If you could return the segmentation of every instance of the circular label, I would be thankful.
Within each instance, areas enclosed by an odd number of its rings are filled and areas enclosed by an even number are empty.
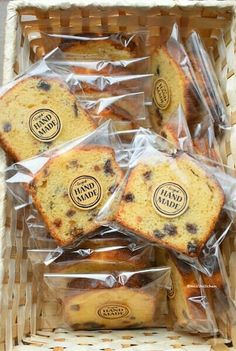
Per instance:
[[[152,201],[154,207],[158,214],[164,217],[172,218],[177,217],[181,215],[185,212],[188,207],[189,199],[188,195],[185,189],[180,185],[176,183],[172,182],[165,182],[158,186],[155,190],[153,194]]]
[[[39,109],[32,114],[29,119],[29,129],[32,135],[38,140],[44,142],[50,142],[56,138],[60,133],[62,128],[62,125],[60,119],[56,113],[49,109]]]
[[[167,82],[162,78],[155,80],[153,90],[153,99],[156,105],[160,110],[164,110],[169,106],[170,102],[170,91]]]
[[[97,179],[91,176],[87,175],[83,175],[76,178],[72,181],[69,187],[69,192],[68,190],[69,197],[73,204],[74,205],[78,208],[82,210],[89,210],[94,208],[98,205],[102,198],[102,189],[100,184]]]
[[[101,318],[108,319],[118,319],[126,317],[130,314],[130,311],[128,307],[120,304],[108,304],[103,306],[98,309],[97,313]]]

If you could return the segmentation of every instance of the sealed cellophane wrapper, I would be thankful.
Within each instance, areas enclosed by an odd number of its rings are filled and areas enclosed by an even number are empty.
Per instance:
[[[147,110],[145,106],[144,97],[144,93],[132,93],[130,94],[120,95],[107,97],[96,99],[89,98],[89,96],[84,98],[84,100],[82,96],[79,100],[80,104],[83,108],[94,120],[97,125],[99,125],[110,119],[113,121],[116,130],[119,134],[122,142],[131,142],[137,130],[140,126],[147,127],[151,126]]]
[[[150,71],[150,56],[129,58],[125,59],[104,59],[102,56],[95,59],[94,60],[94,56],[86,55],[86,57],[81,57],[77,55],[64,52],[58,47],[47,54],[45,58],[49,64],[59,65],[60,67],[64,67],[71,70],[75,73],[79,74],[98,75],[121,75],[148,74]]]
[[[11,191],[18,203],[18,207],[26,206],[32,201],[42,218],[52,237],[62,246],[72,245],[83,237],[95,231],[99,226],[94,220],[99,210],[105,203],[114,191],[123,178],[123,164],[127,164],[126,153],[123,149],[118,136],[114,131],[110,122],[108,121],[89,135],[79,138],[53,149],[33,158],[15,164],[9,167],[6,172],[6,182],[9,189]]]
[[[51,294],[62,300],[62,306],[64,322],[60,326],[69,326],[75,329],[83,329],[136,328],[146,326],[164,325],[168,313],[167,300],[167,290],[171,288],[170,271],[169,267],[156,267],[154,246],[139,240],[134,240],[114,230],[101,229],[95,237],[82,242],[73,250],[27,250],[37,280],[40,281],[42,274],[46,275],[46,282],[50,288]],[[71,306],[74,300],[80,305],[80,309]],[[104,310],[108,315],[99,315],[98,309]],[[46,288],[42,288],[47,293]],[[136,308],[138,303],[140,307]],[[124,315],[121,313],[125,310]]]
[[[89,133],[96,129],[96,125],[94,121],[80,106],[70,88],[71,72],[63,70],[58,67],[55,71],[53,65],[49,66],[45,60],[41,60],[25,72],[10,83],[3,87],[1,91],[0,107],[2,112],[0,118],[0,133],[1,145],[7,153],[16,161],[22,160],[32,157],[56,146]]]
[[[109,75],[111,76],[96,75],[74,74],[73,79],[72,87],[73,91],[77,97],[83,99],[87,97],[94,98],[115,96],[118,95],[123,95],[131,93],[135,93],[144,92],[145,99],[145,103],[150,104],[151,102],[151,88],[153,76],[152,74],[125,75]]]
[[[96,219],[98,223],[111,226],[125,233],[137,236],[180,253],[184,256],[190,258],[199,263],[200,254],[206,245],[211,246],[223,240],[230,228],[235,214],[235,178],[227,174],[217,165],[211,166],[202,159],[198,160],[197,155],[192,155],[183,151],[168,152],[168,149],[163,151],[158,146],[158,136],[149,137],[145,130],[142,137],[142,130],[139,135],[135,137],[133,145],[133,153],[131,157],[123,180],[110,199],[100,211]],[[156,146],[152,141],[156,141]]]
[[[168,266],[170,266],[173,286],[173,290],[169,295],[169,314],[172,320],[172,325],[175,330],[180,330],[194,333],[198,332],[200,333],[220,335],[226,340],[230,340],[230,332],[232,325],[235,325],[235,317],[236,309],[229,292],[229,285],[226,279],[226,273],[219,248],[218,246],[214,253],[212,251],[211,256],[205,258],[205,268],[208,264],[208,274],[204,270],[199,270],[188,262],[178,258],[177,256],[170,253],[167,259]]]
[[[186,46],[196,77],[198,83],[202,90],[204,97],[208,104],[211,114],[217,127],[226,128],[230,126],[229,121],[229,117],[227,113],[225,104],[219,84],[209,55],[198,33],[193,31],[189,36],[186,42]]]
[[[203,121],[196,125],[195,131],[192,137],[185,117],[184,112],[180,104],[175,113],[171,116],[166,124],[162,127],[160,131],[160,135],[165,138],[171,143],[173,144],[175,148],[186,151],[186,152],[195,153],[206,158],[208,158],[215,161],[215,162],[222,163],[219,148],[215,134],[214,130],[214,126],[210,118],[206,117]]]
[[[155,326],[160,315],[167,311],[162,309],[167,290],[171,288],[170,271],[169,267],[160,267],[158,268],[150,268],[145,270],[129,271],[122,272],[116,271],[111,273],[79,274],[45,274],[44,278],[51,290],[62,300],[63,309],[64,323],[74,329],[124,329],[150,327]]]
[[[101,228],[97,232],[95,236],[89,239],[83,241],[75,248],[71,250],[65,250],[62,248],[57,248],[57,250],[43,249],[34,249],[28,250],[28,254],[31,260],[32,264],[43,263],[48,267],[47,272],[56,273],[74,273],[107,272],[114,271],[117,269],[121,270],[144,269],[155,266],[155,257],[154,246],[148,243],[132,239],[114,230],[105,228]]]
[[[55,48],[59,47],[67,57],[73,58],[75,60],[83,60],[87,61],[92,59],[94,60],[98,59],[111,60],[123,60],[146,56],[149,54],[149,32],[143,29],[130,33],[123,32],[107,34],[91,34],[73,35],[63,34],[63,27],[59,34],[54,32],[50,33],[41,31],[40,36],[45,42],[44,51],[43,53],[36,44],[34,51],[37,58],[40,58]]]
[[[150,112],[155,130],[158,130],[166,124],[171,116],[177,109],[180,103],[182,107],[191,132],[192,133],[195,128],[195,124],[199,122],[209,114],[209,110],[200,88],[197,82],[194,71],[188,56],[180,38],[179,30],[177,24],[174,24],[169,38],[166,43],[156,49],[152,56],[151,63],[151,71],[154,75],[153,80],[153,85],[152,96],[153,102],[150,108]]]

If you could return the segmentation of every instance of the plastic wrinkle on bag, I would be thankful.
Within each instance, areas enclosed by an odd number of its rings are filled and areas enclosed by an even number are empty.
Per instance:
[[[63,248],[59,247],[53,251],[48,249],[32,249],[27,251],[33,265],[37,263],[44,263],[48,268],[48,272],[53,273],[78,273],[101,272],[108,272],[118,270],[146,269],[154,266],[155,264],[154,246],[150,244],[139,241],[134,241],[118,232],[110,229],[102,229],[95,236],[80,243],[79,246],[72,250],[64,250]]]
[[[216,126],[223,128],[230,126],[229,121],[229,117],[226,108],[221,89],[220,88],[218,80],[211,61],[206,49],[199,35],[194,30],[189,36],[186,42],[186,46],[191,62],[193,66],[197,81],[202,90],[204,97],[207,102],[212,116]]]
[[[205,326],[201,324],[203,322],[196,319],[199,313],[195,312],[192,303],[196,301],[193,297],[201,295],[199,292],[200,291],[207,302],[206,306],[210,309],[211,321],[215,320],[215,330],[223,337],[228,340],[230,340],[230,329],[232,325],[235,325],[236,321],[235,317],[236,313],[236,307],[230,295],[229,284],[227,280],[227,274],[225,270],[224,265],[219,246],[214,249],[214,253],[212,249],[209,254],[202,258],[204,269],[203,271],[201,267],[195,267],[190,263],[176,257],[170,254],[168,263],[172,269],[173,289],[176,295],[172,301],[170,298],[170,308],[173,309],[176,318],[175,325],[175,329],[183,328],[184,330],[193,332],[195,328],[201,332],[205,332],[200,329]],[[175,286],[179,287],[179,281],[184,289],[175,289]],[[187,305],[188,308],[181,310],[182,305]],[[184,300],[181,305],[179,299]]]
[[[52,66],[49,67],[46,61],[42,60],[12,82],[6,85],[1,91],[0,108],[5,113],[0,115],[0,125],[1,145],[7,153],[16,161],[32,157],[47,150],[90,132],[94,131],[96,127],[94,122],[85,111],[83,111],[78,102],[75,95],[71,91],[70,86],[71,72],[60,72],[59,70],[55,71]]]
[[[96,221],[103,225],[108,225],[128,235],[134,235],[140,237],[156,244],[181,253],[193,261],[199,262],[199,257],[206,244],[210,247],[221,243],[228,232],[235,216],[236,194],[236,185],[235,178],[225,173],[222,168],[210,167],[208,162],[199,161],[196,155],[191,155],[182,151],[171,153],[161,151],[153,145],[151,137],[148,141],[147,132],[143,137],[143,145],[142,145],[141,131],[138,136],[138,143],[134,138],[134,144],[140,146],[132,154],[123,181],[112,196],[98,214]],[[157,140],[156,135],[152,139]],[[205,209],[206,203],[208,207]]]
[[[188,125],[182,108],[180,104],[178,108],[172,117],[170,117],[169,121],[163,126],[160,132],[161,136],[166,139],[170,142],[175,146],[175,148],[186,151],[191,153],[193,152],[193,148],[192,139],[188,126]]]
[[[191,136],[189,128],[186,120],[184,114],[183,110],[180,105],[176,112],[162,128],[160,132],[160,135],[167,139],[171,143],[179,150],[183,150],[192,154],[195,153],[202,157],[210,159],[217,162],[219,167],[223,163],[221,158],[218,144],[215,136],[214,127],[212,121],[208,119],[206,119],[200,123],[195,126],[194,136]]]
[[[76,330],[83,329],[87,330],[92,329],[116,329],[149,327],[158,325],[161,316],[167,313],[165,301],[167,290],[171,288],[170,271],[169,267],[160,267],[143,270],[120,272],[116,272],[104,274],[100,273],[88,274],[45,274],[44,277],[46,283],[54,294],[62,301],[64,322],[68,326]]]
[[[203,284],[201,284],[201,277],[199,272],[193,267],[171,255],[169,255],[167,262],[171,269],[173,289],[168,295],[169,309],[169,315],[171,319],[171,323],[174,330],[179,331],[183,331],[193,333],[201,333],[211,335],[215,335],[218,333],[218,329],[210,302]]]
[[[126,154],[123,150],[119,139],[112,127],[112,123],[108,121],[101,126],[92,133],[82,138],[76,139],[33,158],[20,162],[9,167],[6,172],[6,182],[10,191],[22,206],[27,206],[31,201],[31,197],[36,208],[42,217],[52,237],[59,242],[61,246],[71,245],[85,236],[95,231],[99,226],[94,221],[98,208],[102,206],[111,195],[123,177],[122,164],[127,165]]]
[[[77,74],[100,75],[123,75],[130,74],[128,75],[141,74],[148,74],[150,71],[150,56],[127,59],[119,60],[106,60],[101,57],[100,59],[94,60],[93,57],[89,58],[88,56],[81,60],[79,60],[72,56],[67,54],[58,48],[56,48],[47,54],[44,58],[50,66],[52,63],[54,66],[65,67],[65,69],[71,70]]]
[[[131,93],[135,93],[144,92],[145,99],[145,103],[151,103],[151,96],[152,74],[128,75],[120,76],[116,76],[82,75],[74,74],[73,79],[72,88],[74,93],[80,98],[85,99],[89,97],[95,98],[108,97],[118,95],[123,95]]]
[[[140,125],[145,125],[150,126],[150,122],[148,118],[146,109],[144,105],[144,93],[135,93],[133,94],[129,94],[118,96],[113,96],[105,98],[101,98],[97,100],[87,100],[80,99],[80,104],[83,108],[94,120],[97,125],[99,125],[105,121],[110,119],[112,120],[119,135],[123,143],[132,141],[136,132]]]
[[[56,47],[59,47],[67,56],[73,57],[76,59],[105,59],[109,60],[128,59],[139,57],[148,56],[149,52],[149,31],[140,30],[132,33],[126,33],[122,32],[102,35],[91,34],[87,35],[71,35],[63,34],[63,27],[59,33],[41,33],[42,38],[45,40],[47,50],[50,51]]]
[[[212,119],[209,108],[196,79],[194,71],[186,51],[181,41],[178,25],[174,23],[171,34],[167,42],[155,51],[152,57],[152,73],[154,74],[153,83],[153,89],[152,93],[153,99],[153,103],[150,107],[150,112],[153,122],[153,126],[157,131],[167,123],[169,119],[177,109],[179,104],[181,104],[192,136],[193,134],[197,123],[201,123],[202,120],[206,118]]]

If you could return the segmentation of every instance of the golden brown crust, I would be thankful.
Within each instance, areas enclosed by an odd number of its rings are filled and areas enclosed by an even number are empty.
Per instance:
[[[74,207],[68,197],[68,188],[71,181],[80,175],[87,175],[87,172],[95,176],[98,172],[101,184],[104,187],[102,200],[95,210],[97,211],[107,199],[110,195],[109,189],[113,186],[117,186],[123,177],[123,173],[115,159],[115,154],[113,149],[109,147],[97,145],[90,145],[73,149],[59,156],[55,156],[35,175],[33,180],[30,185],[29,190],[32,196],[34,204],[40,213],[52,236],[62,245],[66,245],[72,243],[80,237],[92,232],[100,226],[93,219],[94,209],[83,211]],[[54,196],[55,199],[48,197],[50,194]],[[90,159],[92,160],[90,166],[88,162]],[[65,211],[64,216],[61,210]]]
[[[95,123],[90,117],[78,104],[76,98],[71,92],[65,82],[56,77],[50,77],[44,75],[40,76],[33,76],[24,78],[18,82],[4,94],[0,98],[0,112],[4,107],[4,113],[1,113],[0,122],[3,126],[0,130],[0,143],[6,152],[16,161],[31,157],[69,140],[84,135],[80,127],[84,125],[84,132],[92,132],[96,127]],[[41,142],[33,137],[29,131],[27,118],[36,110],[43,108],[52,109],[52,105],[59,111],[63,107],[63,112],[60,117],[62,121],[64,132],[55,139],[49,143]],[[64,96],[61,97],[61,107],[56,104],[51,92],[49,95],[50,87],[60,90],[60,93],[64,92]],[[6,113],[7,109],[12,108],[11,103],[11,95],[16,104],[15,99],[20,99],[17,103],[17,107],[13,111]],[[71,123],[76,127],[77,133],[69,131]],[[40,91],[35,91],[33,95],[33,89],[36,89],[42,81],[44,86],[37,89]],[[26,101],[26,93],[24,89],[28,89],[32,86]],[[9,131],[4,132],[4,125],[9,125]],[[35,100],[30,101],[32,94]],[[66,98],[66,107],[63,104]],[[74,118],[79,114],[79,119]],[[37,96],[39,96],[39,101],[37,101]],[[64,123],[66,118],[68,123]]]
[[[189,183],[186,189],[189,193],[190,199],[189,210],[184,213],[179,217],[170,219],[161,217],[155,210],[151,202],[151,197],[152,187],[161,182],[161,178],[162,164],[156,167],[139,163],[136,167],[131,170],[124,191],[123,198],[115,215],[115,219],[123,228],[144,238],[152,242],[156,242],[167,247],[191,256],[198,256],[204,245],[210,237],[215,226],[224,203],[224,194],[218,182],[187,155],[182,154],[175,158],[175,164],[184,167],[181,172],[186,175],[186,166],[188,163],[189,169]],[[209,219],[202,216],[199,202],[197,198],[195,203],[193,197],[197,195],[193,193],[193,182],[198,182],[202,182],[202,186],[205,184],[204,194],[209,198],[214,195],[215,199],[210,199],[214,202]],[[151,179],[146,185],[141,183],[145,181],[142,176],[146,172],[151,172],[155,178],[155,185]],[[164,162],[162,166],[166,169],[165,174],[165,181],[176,181],[175,176],[170,176]],[[187,229],[188,225],[192,226],[192,222],[196,222],[193,228]],[[197,235],[197,229],[200,224],[201,230]],[[127,218],[128,212],[133,214]],[[201,189],[198,183],[198,192]],[[206,225],[202,225],[204,219]],[[148,224],[145,218],[148,217]],[[148,213],[145,212],[148,207]],[[208,207],[208,216],[210,210]],[[196,220],[193,216],[197,216]],[[142,190],[142,197],[140,192]],[[136,196],[138,202],[136,203]]]
[[[153,106],[150,109],[153,124],[155,129],[157,130],[165,124],[178,107],[178,105],[182,105],[185,115],[185,116],[192,130],[195,124],[202,119],[202,107],[195,92],[193,85],[189,78],[185,74],[181,67],[179,65],[169,53],[166,47],[162,46],[155,51],[152,57],[152,72],[154,75],[154,83],[156,79],[162,78],[167,81],[170,91],[170,103],[166,110],[160,110],[153,102]],[[167,72],[163,67],[160,69],[160,62],[157,67],[157,63],[159,55],[164,55],[166,59],[165,58],[165,63],[170,64],[173,70],[172,75],[174,74],[175,78],[169,80],[168,75],[168,67],[166,68]],[[176,104],[175,110],[172,106],[173,93],[175,93],[175,100],[174,104]],[[175,81],[172,92],[171,85],[173,79],[177,80]],[[179,96],[177,99],[177,94],[179,94]],[[174,90],[178,91],[177,93]]]

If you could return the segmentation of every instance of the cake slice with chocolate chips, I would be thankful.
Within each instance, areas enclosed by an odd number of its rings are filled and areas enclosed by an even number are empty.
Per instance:
[[[208,173],[191,157],[186,154],[182,153],[175,156],[166,157],[163,162],[141,161],[130,171],[124,191],[123,196],[115,215],[115,219],[123,228],[148,240],[190,256],[198,256],[202,248],[212,233],[224,204],[224,194],[220,185],[213,175]]]
[[[96,145],[89,145],[91,146],[76,148],[71,150],[49,160],[45,167],[37,173],[30,185],[29,189],[32,195],[33,201],[43,218],[53,238],[57,240],[60,245],[64,245],[71,244],[79,238],[96,230],[100,226],[95,222],[95,218],[99,210],[105,203],[119,184],[124,175],[116,161],[113,149],[109,147]]]
[[[202,109],[192,83],[185,73],[183,67],[181,67],[177,61],[177,58],[181,55],[179,47],[175,47],[176,53],[176,61],[169,53],[166,47],[162,46],[155,51],[152,56],[152,60],[151,71],[154,75],[153,82],[153,103],[149,110],[153,123],[153,127],[157,130],[166,124],[177,109],[179,105],[181,105],[186,118],[189,124],[201,119]]]
[[[4,149],[14,160],[19,161],[36,155],[58,145],[75,138],[89,133],[95,130],[96,126],[92,119],[78,104],[75,97],[70,91],[68,86],[59,78],[55,78],[43,76],[32,76],[19,81],[10,89],[3,94],[0,98],[0,144]]]

